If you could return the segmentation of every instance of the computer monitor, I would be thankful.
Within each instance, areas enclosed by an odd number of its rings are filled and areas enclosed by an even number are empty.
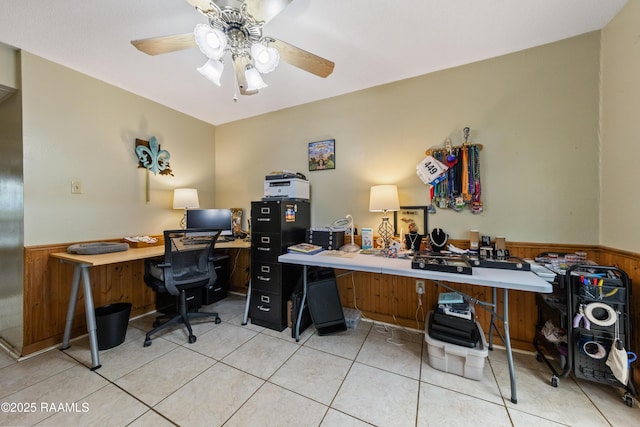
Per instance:
[[[232,235],[232,213],[230,209],[194,209],[186,211],[186,228],[209,228],[218,230],[222,230],[221,235]]]

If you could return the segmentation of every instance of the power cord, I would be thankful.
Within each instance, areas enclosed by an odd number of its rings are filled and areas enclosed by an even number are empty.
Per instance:
[[[416,321],[417,329],[421,329],[419,320],[418,315],[419,312],[422,312],[422,318],[423,324],[425,321],[425,316],[424,309],[422,301],[422,293],[418,293],[418,301],[415,316]]]

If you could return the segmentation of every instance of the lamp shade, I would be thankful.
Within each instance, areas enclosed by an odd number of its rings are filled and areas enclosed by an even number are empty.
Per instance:
[[[260,43],[254,43],[251,48],[251,54],[253,58],[255,67],[259,72],[264,74],[272,72],[278,65],[280,56],[278,51],[275,48],[266,46]]]
[[[194,30],[194,36],[196,43],[203,54],[204,54],[211,59],[220,59],[223,55],[227,46],[227,39],[225,34],[221,31],[204,24],[197,24]]]
[[[175,209],[182,209],[199,208],[199,201],[198,196],[197,189],[189,188],[180,188],[174,190],[173,207]]]
[[[250,91],[262,89],[267,87],[268,85],[264,82],[257,69],[251,66],[247,66],[245,73],[247,84],[247,90]]]
[[[222,86],[220,80],[223,70],[224,66],[222,60],[214,59],[209,59],[205,64],[197,69],[203,76],[218,86]]]
[[[377,185],[371,187],[370,194],[370,205],[369,210],[372,212],[397,211],[400,209],[397,189],[397,185]]]

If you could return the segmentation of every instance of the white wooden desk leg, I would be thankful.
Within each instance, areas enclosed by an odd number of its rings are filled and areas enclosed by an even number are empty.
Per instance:
[[[504,335],[504,343],[506,348],[507,354],[510,378],[511,400],[513,403],[517,403],[517,395],[515,373],[512,351],[510,339],[509,325],[508,316],[508,289],[505,288],[503,292],[503,300],[504,298],[503,307]]]
[[[74,267],[74,271],[70,295],[64,332],[62,345],[60,350],[67,350],[70,346],[69,344],[73,320],[75,313],[75,309],[77,301],[78,292],[82,268],[78,263]]]
[[[99,369],[101,366],[99,359],[99,355],[97,337],[97,328],[95,314],[95,310],[92,295],[92,291],[89,273],[89,266],[82,266],[82,271],[83,285],[85,304],[86,317],[92,361],[92,365],[91,370]]]
[[[302,319],[302,315],[305,307],[307,292],[307,265],[303,265],[303,294],[302,299],[298,308],[298,315],[296,320],[295,329],[295,334],[296,342],[299,342],[300,336],[300,327]]]
[[[248,321],[249,311],[250,307],[251,293],[252,289],[251,280],[249,280],[248,288],[247,293],[243,318],[242,325],[247,325]]]

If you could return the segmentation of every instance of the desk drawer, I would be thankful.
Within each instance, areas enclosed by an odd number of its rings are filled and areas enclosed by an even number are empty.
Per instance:
[[[281,331],[286,328],[286,303],[284,303],[281,295],[269,292],[252,289],[250,304],[250,315],[252,324],[254,324],[276,330]]]
[[[252,231],[254,232],[280,232],[283,220],[281,218],[283,214],[281,213],[282,205],[278,202],[254,202],[251,207]]]
[[[267,291],[279,294],[281,294],[282,274],[282,264],[276,263],[270,263],[258,261],[254,261],[251,268],[252,282],[253,289]]]
[[[252,245],[251,252],[252,260],[271,262],[278,262],[278,256],[284,253],[282,246],[282,237],[280,234],[270,233],[253,233],[252,238]]]

